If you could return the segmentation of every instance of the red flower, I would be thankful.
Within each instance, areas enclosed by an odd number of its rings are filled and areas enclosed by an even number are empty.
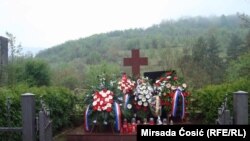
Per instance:
[[[173,72],[166,72],[167,76],[170,76],[172,73]]]
[[[109,106],[106,111],[109,112],[113,111],[112,110],[111,106],[110,108]]]
[[[93,109],[95,111],[97,111],[97,106],[94,106]]]
[[[174,79],[175,81],[179,78],[175,76],[173,79]]]

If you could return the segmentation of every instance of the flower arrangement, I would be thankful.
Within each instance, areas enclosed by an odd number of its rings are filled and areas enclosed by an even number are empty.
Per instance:
[[[122,78],[118,83],[118,89],[122,91],[124,95],[125,94],[131,94],[133,91],[135,87],[135,81],[133,81],[127,77],[126,73],[123,73]]]
[[[119,97],[119,93],[116,93],[117,87],[116,81],[111,79],[107,79],[107,75],[103,74],[99,76],[99,83],[96,87],[92,86],[87,93],[84,99],[84,102],[87,106],[85,112],[84,123],[85,131],[91,131],[96,126],[100,127],[101,129],[108,125],[114,126],[115,130],[119,132],[120,128],[121,118],[120,102]]]
[[[93,95],[93,111],[102,111],[111,112],[112,110],[113,99],[114,93],[112,91],[105,89],[104,89],[100,91],[96,91]]]
[[[182,117],[180,118],[184,118],[186,109],[186,106],[188,99],[186,98],[189,94],[187,90],[187,84],[182,82],[177,76],[176,72],[171,70],[170,71],[166,71],[166,72],[160,79],[156,80],[155,85],[154,83],[154,88],[158,95],[160,96],[161,100],[161,104],[165,109],[165,110],[169,112],[171,111],[172,116],[176,117],[177,115],[177,113],[178,109],[182,113],[178,115]]]
[[[131,80],[126,74],[127,73],[123,73],[122,76],[122,78],[118,81],[118,85],[117,89],[123,94],[123,104],[122,102],[123,106],[122,110],[123,116],[123,118],[129,119],[133,117],[134,113],[132,103],[132,101],[134,97],[133,93],[135,86],[136,86],[135,81]]]
[[[150,81],[147,77],[142,77],[134,81],[128,77],[124,72],[120,78],[114,78],[110,79],[104,74],[99,76],[99,84],[90,88],[86,95],[84,99],[84,103],[86,104],[86,108],[84,122],[86,131],[90,131],[95,126],[104,126],[111,125],[115,127],[115,130],[119,132],[121,127],[121,120],[125,118],[129,120],[135,118],[142,120],[151,116],[158,117],[159,120],[163,108],[174,117],[179,117],[184,118],[189,94],[187,90],[187,84],[182,82],[182,80],[178,78],[175,71],[166,71],[166,73],[161,77],[151,86]]]
[[[137,85],[134,94],[134,103],[137,117],[141,118],[142,119],[146,117],[149,113],[150,109],[149,108],[150,105],[153,92],[153,89],[149,82],[149,79],[147,78],[142,77],[142,78],[137,80]]]

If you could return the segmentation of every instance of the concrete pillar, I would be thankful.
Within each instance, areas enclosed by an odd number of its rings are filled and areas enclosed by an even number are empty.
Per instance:
[[[233,99],[233,104],[234,108],[233,106],[234,120],[234,124],[239,125],[247,125],[248,123],[248,93],[243,91],[236,91],[238,92],[234,92]]]
[[[0,86],[5,85],[3,84],[7,84],[8,78],[7,68],[8,60],[8,39],[4,37],[0,36]]]
[[[36,131],[35,114],[35,95],[30,93],[25,93],[27,94],[22,94],[21,100],[22,114],[22,123],[23,125],[22,134],[23,132],[22,137],[23,141],[35,141],[36,139]]]

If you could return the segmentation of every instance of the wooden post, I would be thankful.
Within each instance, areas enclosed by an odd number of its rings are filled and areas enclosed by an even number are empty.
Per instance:
[[[238,92],[234,92],[233,100],[234,120],[234,124],[241,125],[247,125],[248,123],[248,93],[243,91],[236,91]]]
[[[22,122],[23,126],[22,131],[22,140],[25,141],[35,141],[36,137],[35,138],[36,134],[35,113],[35,98],[34,94],[28,93],[24,93],[26,94],[22,94],[21,99],[22,118]]]

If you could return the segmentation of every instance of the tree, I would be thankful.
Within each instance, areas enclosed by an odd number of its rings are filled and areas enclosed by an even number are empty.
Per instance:
[[[231,61],[227,70],[227,80],[230,82],[237,80],[241,78],[243,78],[250,79],[250,52],[247,52],[249,53],[239,56],[240,57],[236,60],[233,60]]]
[[[227,56],[228,60],[235,60],[242,52],[242,47],[243,49],[242,43],[243,43],[241,39],[235,34],[234,33],[231,37],[227,50]]]
[[[15,57],[19,56],[21,55],[22,47],[20,42],[17,46],[16,43],[16,38],[12,33],[6,32],[6,35],[9,39],[9,43],[10,53],[11,61],[13,62]]]
[[[222,81],[223,80],[223,76],[224,68],[222,59],[219,56],[220,50],[219,52],[219,47],[217,39],[216,40],[215,36],[211,35],[208,39],[208,43],[206,49],[206,57],[203,64],[206,70],[210,77],[210,83],[218,83]]]
[[[250,29],[248,33],[246,36],[245,45],[243,51],[245,52],[249,52],[250,50]]]
[[[24,78],[28,85],[31,86],[48,86],[50,83],[50,72],[48,64],[43,61],[39,60],[28,60],[25,65]]]
[[[199,37],[197,41],[194,45],[192,51],[192,57],[194,61],[195,62],[204,69],[205,69],[204,66],[205,57],[207,44],[203,37]]]
[[[12,34],[8,32],[6,32],[6,35],[9,39],[9,44],[8,48],[9,46],[10,56],[10,61],[8,65],[8,82],[11,86],[15,86],[15,85],[17,82],[17,74],[15,72],[15,68],[16,70],[14,62],[16,57],[20,56],[21,54],[22,46],[20,45],[22,44],[16,45],[16,37]]]

